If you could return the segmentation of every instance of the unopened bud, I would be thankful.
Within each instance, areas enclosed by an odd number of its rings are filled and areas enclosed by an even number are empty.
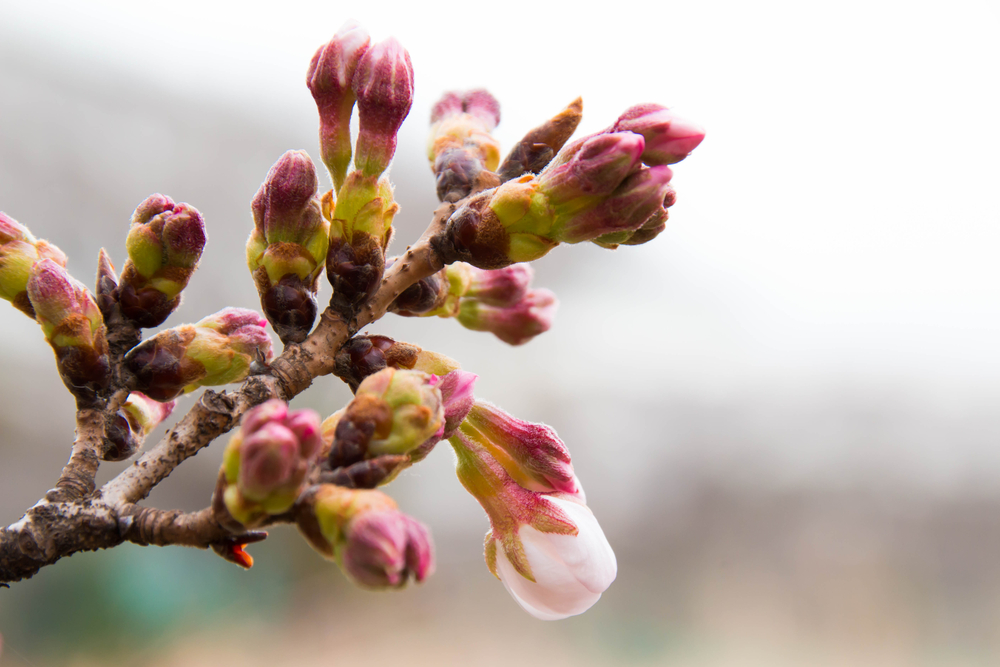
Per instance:
[[[67,273],[64,268],[51,259],[43,259],[33,264],[26,289],[37,320],[55,354],[61,377],[68,388],[79,400],[92,400],[96,394],[108,386],[110,379],[110,367],[104,322],[98,306],[86,288]]]
[[[314,548],[327,558],[336,561],[347,575],[359,585],[372,588],[401,587],[412,577],[419,582],[430,576],[434,568],[432,543],[426,526],[398,511],[395,502],[383,493],[371,490],[356,490],[325,484],[309,490],[299,502],[296,515],[299,529]]]
[[[307,75],[307,84],[316,102],[320,118],[320,140],[323,161],[326,165],[334,182],[334,190],[338,192],[346,177],[351,157],[350,117],[357,98],[351,84],[359,62],[369,47],[370,39],[366,29],[350,19],[341,27],[330,41],[318,49],[311,62]]]
[[[475,401],[473,391],[478,375],[460,370],[455,370],[443,376],[438,376],[434,384],[441,393],[444,409],[444,430],[441,436],[442,439],[451,437],[472,408]]]
[[[499,160],[499,144],[490,134],[499,121],[499,102],[485,90],[474,90],[463,93],[448,92],[433,108],[431,118],[432,125],[428,150],[428,156],[435,174],[438,198],[443,201],[458,201],[471,193],[474,188],[483,183],[484,172],[493,172],[497,167]]]
[[[517,178],[526,173],[536,174],[543,170],[573,134],[582,118],[582,98],[577,98],[561,112],[524,136],[511,150],[497,171],[498,175],[503,182]]]
[[[324,267],[329,245],[329,223],[322,215],[317,193],[317,179],[312,161],[304,151],[287,151],[271,169],[253,200],[252,207],[255,225],[247,244],[247,261],[257,287],[264,313],[283,342],[302,342],[311,330],[317,311],[316,298],[319,276]]]
[[[272,399],[248,412],[244,417],[241,427],[230,440],[223,457],[221,490],[223,503],[230,516],[245,527],[255,527],[268,515],[280,514],[290,509],[304,486],[307,473],[318,457],[322,446],[319,415],[310,410],[290,411],[283,401]],[[222,510],[216,501],[216,514]]]
[[[617,132],[625,131],[640,134],[645,138],[645,149],[642,155],[642,162],[651,166],[674,164],[686,158],[702,141],[705,135],[704,129],[695,123],[681,118],[665,107],[657,104],[642,104],[631,107],[622,114],[610,130]]]
[[[66,257],[59,248],[43,240],[36,239],[28,229],[4,213],[0,211],[0,298],[11,301],[14,306],[29,316],[35,317],[26,289],[33,264],[42,259],[49,259],[64,268],[66,264]]]
[[[356,147],[355,166],[367,176],[376,177],[387,169],[395,152],[398,130],[411,109],[413,98],[413,70],[409,54],[395,38],[390,38],[373,45],[362,56],[353,77],[352,85],[357,99],[360,129]]]
[[[419,446],[440,430],[444,424],[444,409],[440,391],[434,387],[434,377],[422,372],[387,368],[363,380],[357,391],[356,399],[366,397],[380,401],[389,408],[391,419],[378,425],[367,447],[369,455],[394,454],[404,454]]]
[[[141,447],[145,439],[154,428],[170,415],[175,406],[174,400],[165,403],[155,401],[139,392],[132,392],[118,412],[109,418],[106,427],[106,438],[102,459],[106,461],[123,461],[135,454]]]
[[[161,325],[180,302],[180,293],[187,285],[198,264],[207,239],[202,215],[193,207],[184,203],[176,204],[168,197],[155,193],[141,203],[134,213],[126,244],[129,257],[124,266],[119,286],[119,301],[123,315],[140,327],[149,328]]]
[[[475,331],[489,331],[505,342],[512,345],[521,345],[551,328],[558,302],[554,294],[549,289],[530,290],[521,300],[506,306],[496,306],[474,299],[463,299],[457,319],[462,326]]]
[[[664,201],[673,191],[669,184],[673,174],[667,165],[642,169],[627,178],[609,197],[590,209],[577,214],[561,216],[557,219],[552,231],[553,236],[562,242],[573,243],[592,240],[607,234],[623,231],[634,231],[642,227],[651,216],[663,207]]]
[[[511,305],[523,299],[526,295],[534,276],[534,271],[528,263],[518,263],[501,269],[491,270],[483,270],[473,269],[471,273],[472,279],[468,289],[463,296],[474,298],[489,305],[502,306]]]
[[[610,133],[602,134],[586,140],[570,160],[557,166],[551,165],[539,174],[538,187],[548,198],[551,205],[569,211],[580,210],[599,198],[608,196],[620,185],[625,178],[639,167],[645,141],[640,135],[629,132]]]
[[[125,357],[125,367],[136,377],[136,389],[157,401],[166,401],[202,386],[215,386],[243,380],[249,373],[251,363],[259,358],[266,362],[272,357],[271,340],[265,329],[266,320],[256,313],[245,309],[227,308],[192,325],[184,325],[163,331],[137,345]]]
[[[361,382],[369,376],[387,367],[402,369],[412,369],[416,362],[421,351],[419,347],[381,335],[357,335],[342,346],[335,359],[334,373],[351,387],[352,391],[356,391]]]

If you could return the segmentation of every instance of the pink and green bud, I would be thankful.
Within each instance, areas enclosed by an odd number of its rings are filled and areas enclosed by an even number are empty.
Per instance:
[[[460,370],[454,370],[442,376],[435,376],[434,384],[441,393],[444,409],[444,430],[440,437],[444,439],[451,437],[467,417],[475,402],[473,391],[478,375]]]
[[[625,111],[610,129],[615,132],[632,132],[642,135],[645,140],[645,149],[642,155],[642,162],[651,166],[674,164],[686,158],[702,141],[705,135],[704,129],[695,123],[681,118],[665,107],[657,104],[640,104],[632,107]]]
[[[560,213],[580,210],[610,194],[632,173],[641,166],[641,157],[644,147],[644,139],[639,135],[628,131],[608,134],[601,134],[586,140],[567,162],[562,163],[554,162],[538,175],[538,189],[547,196],[550,205]]]
[[[648,219],[662,209],[667,198],[673,196],[673,190],[669,184],[672,177],[672,170],[665,165],[642,169],[628,177],[610,196],[588,210],[571,215],[559,216],[552,230],[552,236],[562,242],[575,243],[593,240],[605,235],[620,232],[632,232],[642,227]]]
[[[352,81],[360,60],[369,47],[370,39],[366,29],[350,19],[337,32],[329,42],[318,49],[311,62],[307,75],[307,84],[317,105],[320,119],[320,142],[323,160],[331,175],[335,191],[339,191],[345,180],[351,160],[350,118],[357,98],[352,87]]]
[[[551,328],[558,304],[556,297],[551,291],[544,288],[527,292],[521,300],[506,306],[494,306],[480,300],[470,298],[462,299],[457,319],[462,326],[475,331],[489,331],[505,342],[512,345],[521,345]]]
[[[370,47],[361,58],[353,77],[352,86],[357,99],[360,129],[356,147],[355,166],[367,176],[377,177],[387,169],[395,152],[398,132],[412,105],[413,97],[413,70],[409,54],[395,38],[391,37]]]
[[[176,401],[160,402],[154,400],[140,392],[131,392],[123,405],[121,411],[127,420],[132,431],[141,436],[145,437],[171,414],[176,405]]]
[[[123,315],[140,327],[149,328],[161,325],[180,302],[180,295],[196,269],[207,239],[204,222],[200,213],[193,207],[185,203],[175,204],[168,196],[153,194],[138,206],[133,215],[131,226],[126,242],[129,258],[124,265],[118,291],[118,299]]]
[[[491,404],[481,401],[475,401],[455,436],[466,443],[473,441],[488,452],[521,487],[533,491],[547,493],[557,492],[571,495],[583,499],[583,491],[576,478],[568,449],[552,428],[547,425],[520,420]]]
[[[0,211],[0,298],[11,301],[14,306],[29,316],[34,317],[34,312],[26,290],[32,267],[38,260],[49,259],[64,268],[66,264],[66,257],[59,248],[43,240],[36,239],[27,228]]]
[[[392,186],[386,177],[378,179],[354,170],[348,178],[334,207],[326,198],[324,212],[331,218],[331,233],[329,249],[326,258],[327,276],[333,288],[331,307],[349,320],[356,308],[375,293],[384,272],[386,248],[392,235],[392,221],[400,206],[394,202]]]
[[[65,384],[78,399],[89,400],[108,386],[111,374],[104,321],[96,302],[85,287],[69,275],[64,268],[52,259],[42,259],[32,266],[26,289],[36,319],[55,354],[60,374]]]
[[[299,529],[315,549],[325,557],[338,563],[345,574],[358,585],[369,588],[400,588],[410,579],[420,582],[434,572],[433,545],[425,525],[398,511],[395,501],[379,491],[349,489],[328,484],[313,488],[299,500],[296,516]]]
[[[322,214],[319,200],[316,196],[318,184],[313,163],[305,151],[288,151],[272,167],[251,204],[255,225],[247,244],[247,262],[257,287],[264,313],[283,342],[302,342],[311,330],[317,311],[316,297],[319,277],[324,267],[329,245],[329,223]]]
[[[444,425],[444,409],[441,392],[435,386],[435,377],[419,371],[387,368],[366,378],[358,387],[355,399],[365,397],[379,401],[387,407],[390,418],[379,424],[367,446],[368,456],[389,454],[405,454],[421,445],[441,430]]]
[[[256,527],[268,516],[288,512],[305,486],[307,473],[315,463],[322,449],[319,415],[310,410],[290,411],[283,401],[272,399],[245,414],[240,430],[230,439],[223,456],[221,491],[223,504],[230,517],[246,528]]]
[[[472,298],[489,305],[498,306],[505,306],[512,305],[524,299],[527,294],[534,276],[534,271],[528,263],[518,263],[501,269],[491,270],[483,270],[473,269],[471,282],[464,296]]]
[[[192,325],[183,325],[163,331],[137,345],[125,357],[125,366],[135,377],[135,389],[158,401],[166,401],[204,386],[215,386],[241,381],[249,374],[251,365],[255,360],[268,361],[273,357],[271,340],[266,331],[266,320],[255,312],[238,308],[227,308]]]
[[[496,170],[499,162],[499,144],[490,134],[499,122],[499,102],[485,90],[475,90],[462,93],[450,92],[445,94],[433,108],[431,118],[432,124],[428,148],[428,157],[435,174],[438,198],[444,201],[457,201],[468,195],[483,180],[485,171],[491,173]]]

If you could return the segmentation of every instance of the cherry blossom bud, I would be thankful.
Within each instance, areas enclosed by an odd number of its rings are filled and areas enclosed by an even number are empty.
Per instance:
[[[354,392],[365,378],[387,367],[406,369],[413,369],[422,348],[403,342],[398,342],[388,337],[379,335],[360,335],[354,337],[342,346],[335,359],[334,374],[346,382]]]
[[[223,504],[230,517],[246,528],[257,527],[267,516],[284,513],[290,509],[304,487],[307,473],[318,457],[322,447],[319,416],[311,410],[290,411],[283,401],[272,399],[246,413],[240,429],[230,440],[224,453],[220,484]],[[217,515],[222,511],[217,501],[214,505]]]
[[[98,306],[86,288],[67,273],[63,267],[51,259],[42,259],[32,266],[26,289],[37,320],[55,354],[60,374],[65,384],[78,400],[93,400],[97,394],[108,386],[111,374],[104,322]]]
[[[433,383],[441,393],[444,409],[444,430],[440,437],[442,439],[450,438],[466,418],[473,406],[475,401],[473,391],[478,375],[460,370],[455,370],[443,376],[437,376]]]
[[[370,455],[393,454],[404,454],[417,447],[436,434],[444,426],[444,408],[440,390],[434,387],[435,377],[422,372],[387,368],[365,379],[358,388],[356,398],[369,397],[380,401],[391,410],[391,420],[378,424],[367,448]]]
[[[42,259],[49,259],[62,267],[66,267],[66,257],[59,248],[43,240],[36,239],[28,229],[4,213],[0,211],[0,298],[11,301],[14,306],[29,316],[35,317],[26,289],[33,264]]]
[[[109,418],[106,426],[104,447],[101,458],[106,461],[123,461],[135,454],[141,447],[145,439],[154,428],[170,415],[175,405],[175,401],[163,403],[155,401],[139,392],[131,392],[119,412]]]
[[[158,401],[166,401],[203,386],[214,386],[241,381],[248,375],[251,363],[258,359],[269,361],[272,355],[271,340],[266,331],[266,320],[253,311],[237,308],[227,308],[192,325],[183,325],[163,331],[144,341],[129,352],[124,359],[125,366],[135,377],[137,390]]]
[[[514,146],[497,171],[502,182],[517,178],[526,173],[538,174],[560,150],[576,129],[582,117],[582,98],[577,98],[561,112],[527,134]]]
[[[369,47],[370,39],[367,31],[353,20],[348,20],[328,43],[319,48],[311,61],[307,76],[307,84],[316,102],[320,118],[320,141],[323,159],[334,181],[334,190],[339,191],[345,180],[351,157],[350,120],[356,97],[351,84],[359,62]]]
[[[332,221],[330,243],[326,261],[327,274],[334,291],[330,304],[336,311],[349,319],[357,307],[374,294],[383,275],[385,263],[385,251],[392,234],[392,221],[399,208],[393,197],[393,189],[387,178],[375,179],[355,170],[348,177],[334,208],[329,213]]]
[[[196,269],[207,240],[204,222],[200,213],[193,207],[184,203],[176,204],[168,197],[155,193],[141,203],[134,213],[126,244],[129,257],[124,266],[120,280],[118,297],[122,314],[140,327],[151,328],[163,323],[180,302],[180,294]]]
[[[325,484],[307,491],[298,503],[297,522],[300,530],[314,548],[327,558],[336,561],[345,573],[358,585],[369,588],[403,587],[411,577],[419,583],[431,575],[434,569],[433,546],[426,526],[396,509],[396,502],[380,492],[371,490],[356,490]]]
[[[462,484],[479,502],[489,517],[491,529],[486,538],[485,551],[487,566],[503,583],[512,596],[526,611],[543,620],[555,620],[582,613],[592,606],[613,581],[617,572],[615,556],[593,514],[582,502],[582,493],[577,496],[541,493],[524,488],[507,472],[508,466],[515,470],[520,463],[500,449],[488,450],[484,437],[471,438],[462,429],[450,440],[457,457],[456,471]],[[492,451],[502,452],[507,460],[506,466],[492,456]]]
[[[373,45],[362,56],[353,77],[352,86],[357,98],[360,128],[355,159],[356,168],[368,176],[376,177],[387,169],[395,152],[398,130],[411,109],[413,98],[413,71],[409,54],[395,38],[390,38]]]
[[[556,297],[551,291],[543,288],[529,291],[521,300],[507,306],[492,306],[486,302],[475,299],[463,299],[457,318],[461,325],[474,331],[489,331],[505,342],[511,345],[521,345],[551,328],[558,304]]]
[[[699,125],[681,118],[665,107],[657,104],[642,104],[631,107],[623,113],[612,127],[611,131],[620,132],[625,131],[640,134],[644,137],[646,142],[641,161],[651,166],[673,164],[679,162],[689,155],[704,139],[705,132]]]
[[[653,214],[662,209],[665,200],[673,191],[669,184],[673,172],[666,166],[657,166],[640,170],[627,178],[610,196],[589,210],[575,215],[561,216],[552,228],[552,236],[563,242],[572,243],[593,240],[607,234],[623,231],[634,231],[642,227]]]
[[[481,270],[473,269],[471,282],[464,296],[474,298],[483,303],[496,306],[506,306],[514,304],[524,299],[527,294],[535,273],[530,264],[518,263],[501,269],[491,270]]]
[[[272,167],[253,200],[252,207],[255,225],[247,244],[247,261],[259,293],[264,313],[284,343],[301,342],[309,333],[317,312],[316,296],[319,276],[324,267],[329,245],[329,223],[322,215],[317,193],[317,178],[312,161],[304,151],[288,151]]]
[[[549,495],[546,500],[550,507],[559,510],[576,528],[575,536],[539,530],[528,524],[521,525],[517,533],[521,553],[515,553],[504,539],[496,537],[492,530],[486,541],[487,558],[493,557],[495,574],[518,604],[531,615],[542,620],[558,620],[583,613],[595,604],[617,576],[616,557],[595,517],[587,506]]]
[[[643,153],[644,143],[642,136],[629,132],[601,134],[586,140],[569,160],[561,164],[553,163],[538,175],[538,189],[546,195],[551,205],[569,212],[582,209],[599,198],[608,196],[634,171],[640,166],[640,157]]]
[[[454,262],[428,277],[418,281],[405,290],[390,306],[390,311],[406,317],[425,317],[436,316],[444,318],[454,317],[458,314],[460,300],[469,290],[478,269],[461,262]]]
[[[436,179],[438,198],[443,201],[457,201],[468,195],[478,185],[483,182],[484,173],[496,170],[499,160],[499,144],[490,134],[499,122],[499,102],[485,90],[474,90],[463,93],[449,92],[433,107],[431,118],[432,124],[428,149],[428,154]]]

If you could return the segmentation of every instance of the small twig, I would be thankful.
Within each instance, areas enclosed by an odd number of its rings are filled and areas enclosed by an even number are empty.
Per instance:
[[[56,502],[80,500],[90,495],[96,487],[95,478],[100,462],[100,455],[104,431],[104,415],[102,411],[94,409],[81,409],[76,414],[77,430],[76,439],[72,447],[70,459],[64,467],[54,488],[46,493],[45,500],[49,502]]]

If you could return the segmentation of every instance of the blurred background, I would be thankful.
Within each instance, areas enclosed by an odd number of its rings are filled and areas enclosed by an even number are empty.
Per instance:
[[[552,331],[517,349],[448,321],[388,318],[369,329],[449,354],[480,376],[478,393],[522,418],[553,424],[569,446],[592,507],[618,556],[619,578],[590,612],[562,622],[540,623],[520,610],[482,563],[485,514],[457,482],[445,446],[389,488],[404,510],[432,526],[439,570],[426,584],[390,594],[357,591],[287,528],[252,549],[257,564],[247,573],[204,551],[134,547],[73,556],[0,593],[1,665],[326,665],[330,664],[523,665],[996,665],[1000,659],[1000,208],[999,6],[994,2],[687,2],[625,3],[559,8],[540,4],[270,2],[0,2],[0,208],[67,252],[70,272],[90,284],[100,246],[121,266],[130,213],[152,191],[194,204],[205,214],[211,240],[171,327],[227,306],[259,307],[243,258],[251,198],[272,163],[287,149],[305,149],[318,159],[316,110],[303,80],[311,54],[349,17],[363,22],[376,39],[397,35],[412,55],[418,92],[395,158],[397,251],[423,231],[436,202],[424,148],[430,107],[444,90],[487,87],[503,105],[498,137],[505,148],[578,95],[585,99],[582,133],[603,128],[632,103],[660,102],[705,125],[707,140],[674,171],[678,196],[667,231],[651,244],[612,252],[590,245],[561,247],[536,263],[536,285],[554,289],[562,304]],[[12,523],[52,485],[73,441],[73,406],[36,324],[9,308],[0,322],[0,523]],[[147,501],[157,507],[193,510],[207,505],[221,456],[220,442],[179,468]],[[330,415],[350,394],[335,378],[321,378],[295,404]],[[127,464],[104,464],[103,481]]]

